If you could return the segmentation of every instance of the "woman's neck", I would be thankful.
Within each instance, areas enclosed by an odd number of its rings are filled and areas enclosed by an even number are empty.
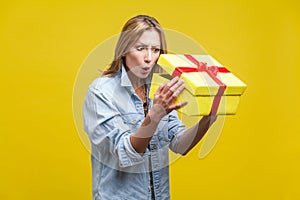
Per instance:
[[[127,72],[129,79],[130,80],[132,85],[135,90],[138,88],[139,88],[145,84],[145,80],[143,79],[141,79],[137,77],[132,73],[128,72],[130,73]]]

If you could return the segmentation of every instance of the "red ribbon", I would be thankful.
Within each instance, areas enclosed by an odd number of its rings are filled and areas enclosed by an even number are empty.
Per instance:
[[[197,68],[191,67],[176,67],[172,74],[173,77],[178,76],[180,77],[182,73],[199,72],[206,72],[219,86],[218,92],[217,93],[214,98],[211,110],[209,115],[216,115],[220,102],[222,94],[223,95],[226,88],[226,85],[216,77],[218,72],[224,73],[228,73],[231,72],[224,67],[212,66],[207,67],[207,63],[201,62],[200,62],[192,56],[190,55],[185,55],[185,57],[197,66]]]

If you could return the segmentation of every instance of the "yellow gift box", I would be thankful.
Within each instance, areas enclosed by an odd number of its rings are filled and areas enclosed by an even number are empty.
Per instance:
[[[227,115],[236,114],[240,98],[247,86],[226,68],[222,66],[219,62],[209,55],[189,55],[167,54],[161,54],[157,64],[161,66],[165,73],[154,73],[153,76],[150,91],[150,98],[153,98],[155,92],[161,84],[169,81],[173,77],[178,76],[185,81],[185,90],[178,96],[177,101],[181,102],[187,99],[188,103],[185,107],[177,110],[187,115]]]

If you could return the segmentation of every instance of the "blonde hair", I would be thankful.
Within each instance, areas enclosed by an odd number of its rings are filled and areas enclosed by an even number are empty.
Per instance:
[[[127,21],[123,28],[115,49],[115,53],[113,62],[110,65],[103,73],[102,75],[111,76],[113,76],[120,72],[124,61],[124,59],[123,59],[125,55],[132,46],[136,43],[143,33],[144,31],[153,29],[157,31],[159,33],[160,37],[161,47],[160,54],[165,53],[167,53],[166,41],[165,36],[163,30],[158,22],[155,18],[145,15],[137,15]]]

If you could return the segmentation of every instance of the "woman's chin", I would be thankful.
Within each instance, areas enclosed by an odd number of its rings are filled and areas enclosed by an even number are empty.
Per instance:
[[[141,73],[139,77],[142,79],[146,79],[149,75],[151,73],[142,73],[142,75]]]

